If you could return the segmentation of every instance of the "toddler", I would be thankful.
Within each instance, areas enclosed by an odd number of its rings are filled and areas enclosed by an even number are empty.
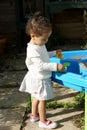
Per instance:
[[[29,70],[25,76],[22,82],[19,90],[23,92],[27,92],[31,94],[34,98],[32,101],[32,111],[30,117],[30,121],[34,122],[39,120],[39,127],[44,128],[53,128],[57,127],[57,123],[55,122],[53,122],[47,119],[46,114],[46,101],[50,99],[54,98],[54,96],[52,84],[51,79],[52,71],[61,71],[65,70],[64,66],[61,64],[54,63],[50,63],[50,61],[48,53],[46,48],[45,45],[47,42],[52,32],[52,28],[50,23],[48,19],[37,12],[28,20],[26,27],[26,32],[29,36],[30,34],[31,39],[27,45],[27,54],[25,62],[28,69]]]

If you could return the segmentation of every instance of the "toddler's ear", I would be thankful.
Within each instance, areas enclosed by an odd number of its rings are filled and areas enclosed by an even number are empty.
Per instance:
[[[36,35],[32,33],[30,34],[31,38],[34,38],[35,36]]]

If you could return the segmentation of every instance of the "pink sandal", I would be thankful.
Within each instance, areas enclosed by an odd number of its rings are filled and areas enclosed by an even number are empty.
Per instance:
[[[48,120],[44,123],[40,121],[39,122],[39,127],[43,128],[52,129],[57,127],[59,125],[55,122],[49,121]]]
[[[32,114],[28,117],[30,117],[30,121],[33,122],[35,122],[39,120],[39,116],[33,116]]]

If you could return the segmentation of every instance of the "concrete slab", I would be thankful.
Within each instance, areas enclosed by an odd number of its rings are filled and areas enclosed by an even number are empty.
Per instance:
[[[11,108],[24,107],[25,108],[27,104],[28,99],[30,95],[27,93],[25,93],[19,92],[18,88],[19,90],[19,87],[6,87],[8,88],[2,87],[4,88],[0,87],[0,109],[4,108],[2,109]]]
[[[57,130],[82,130],[79,128],[77,128],[73,122],[73,118],[75,118],[75,116],[78,116],[84,112],[82,111],[78,111],[74,109],[69,109],[60,108],[56,109],[51,110],[53,109],[51,109],[47,110],[47,114],[48,120],[56,121],[58,123],[58,127],[54,129]],[[46,130],[43,128],[39,128],[38,126],[38,122],[34,123],[30,122],[31,121],[27,120],[27,123],[23,130]]]
[[[12,87],[7,88],[3,87],[3,89],[1,86],[0,91],[0,130],[20,130],[21,125],[23,118],[26,108],[27,104],[27,101],[29,97],[29,94],[24,93],[20,93],[18,90],[18,87],[14,88],[15,87],[10,88]]]
[[[19,108],[11,109],[7,108],[9,109],[0,109],[0,130],[20,130],[22,119],[23,121],[23,117],[25,109],[23,108],[21,108],[17,109]]]

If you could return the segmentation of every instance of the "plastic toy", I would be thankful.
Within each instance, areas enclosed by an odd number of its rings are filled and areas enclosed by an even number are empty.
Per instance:
[[[64,59],[64,55],[62,54],[62,50],[60,48],[58,51],[57,49],[56,55],[58,58],[63,59]]]

